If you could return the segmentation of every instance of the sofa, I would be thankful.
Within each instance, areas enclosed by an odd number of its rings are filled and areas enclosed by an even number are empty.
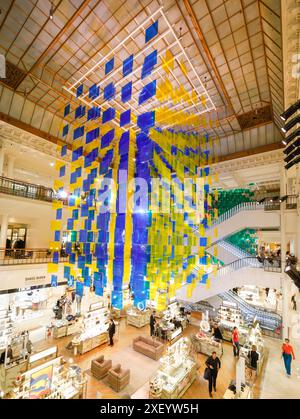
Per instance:
[[[101,379],[108,374],[108,372],[112,367],[112,361],[110,360],[105,360],[103,355],[94,360],[92,360],[91,367],[91,371],[92,375],[96,377],[97,379]]]
[[[128,369],[122,369],[121,365],[119,363],[108,371],[108,383],[112,388],[114,390],[117,392],[121,391],[123,389],[129,384],[130,380],[130,370]]]
[[[158,360],[162,355],[164,351],[164,346],[161,342],[156,341],[151,337],[146,337],[140,336],[136,338],[135,338],[133,342],[133,348],[134,350],[143,354],[155,360]]]

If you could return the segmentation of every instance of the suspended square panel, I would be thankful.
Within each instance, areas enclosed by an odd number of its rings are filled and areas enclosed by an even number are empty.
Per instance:
[[[146,130],[155,125],[155,111],[149,111],[151,112],[147,112],[138,116],[137,123],[137,124],[139,128],[140,126],[141,130]]]
[[[109,146],[114,137],[115,130],[113,129],[102,136],[101,141],[101,149],[105,148]]]
[[[73,140],[75,140],[80,137],[84,135],[84,126],[83,126],[76,128],[73,133]]]
[[[99,128],[95,128],[95,129],[90,131],[86,133],[86,144],[87,144],[91,142],[95,139],[99,137],[100,132],[100,128],[98,127]]]
[[[69,125],[68,124],[63,127],[63,131],[62,135],[63,137],[67,135],[69,131]]]
[[[79,86],[78,87],[76,91],[76,97],[78,97],[82,95],[83,91],[83,84],[82,84]]]
[[[131,99],[132,95],[132,82],[130,82],[128,83],[122,87],[121,92],[121,99],[123,103],[125,103]]]
[[[139,99],[139,105],[141,105],[142,104],[155,95],[156,95],[156,79],[145,86],[143,88],[140,94]]]
[[[105,64],[105,75],[106,75],[113,70],[114,66],[114,58],[113,58]]]
[[[100,93],[100,87],[95,84],[89,88],[89,98],[93,99],[97,99],[95,98],[99,97]]]
[[[104,89],[104,100],[108,100],[108,101],[114,98],[115,94],[115,90],[114,83],[109,83]]]
[[[93,107],[88,110],[87,120],[89,121],[90,120],[94,120],[100,117],[100,108],[98,107]]]
[[[153,70],[155,65],[157,64],[157,50],[154,51],[145,57],[145,58],[142,69],[141,78],[143,79],[152,73]]]
[[[64,117],[68,115],[70,113],[71,109],[70,104],[69,104],[65,107],[64,112]]]
[[[111,107],[104,111],[103,110],[102,117],[102,122],[103,124],[110,121],[115,118],[115,109]]]
[[[153,24],[146,29],[145,34],[145,43],[147,43],[148,42],[158,34],[158,20],[156,20]]]
[[[130,109],[126,111],[122,113],[121,112],[120,119],[120,127],[124,126],[125,125],[130,123],[131,119],[131,111]]]
[[[128,58],[123,61],[123,77],[124,77],[131,73],[133,69],[133,54],[128,57]]]

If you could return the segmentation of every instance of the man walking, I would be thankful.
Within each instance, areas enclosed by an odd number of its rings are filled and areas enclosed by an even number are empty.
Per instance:
[[[156,321],[155,317],[155,313],[157,312],[153,311],[151,314],[150,319],[150,336],[154,336],[155,326]]]
[[[206,360],[206,365],[209,370],[208,378],[209,384],[209,395],[212,399],[212,389],[214,388],[215,393],[217,391],[216,386],[217,377],[219,369],[221,368],[221,364],[220,360],[217,356],[216,352],[214,351],[210,357]]]
[[[115,333],[115,324],[113,320],[114,319],[110,319],[109,328],[108,326],[109,342],[110,340],[109,346],[113,346],[114,342],[113,341],[113,337]]]

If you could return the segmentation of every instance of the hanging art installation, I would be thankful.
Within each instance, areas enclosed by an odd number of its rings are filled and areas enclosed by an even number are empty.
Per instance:
[[[82,296],[86,287],[93,288],[96,295],[102,296],[108,286],[111,291],[111,306],[118,309],[123,307],[123,286],[129,284],[134,297],[134,305],[144,309],[149,299],[159,310],[163,310],[176,295],[176,291],[187,284],[187,295],[191,295],[198,282],[205,283],[209,288],[209,273],[214,270],[211,258],[205,251],[211,241],[206,231],[218,214],[210,211],[212,178],[210,172],[212,141],[208,135],[201,137],[192,127],[207,124],[203,114],[215,108],[210,98],[191,64],[179,41],[161,9],[159,9],[160,18],[148,17],[144,38],[144,48],[121,61],[115,49],[102,59],[96,68],[91,70],[74,84],[66,88],[75,99],[65,106],[63,115],[66,122],[61,128],[62,138],[57,147],[62,158],[70,154],[71,162],[57,160],[56,165],[58,176],[53,185],[58,197],[53,203],[56,218],[50,223],[54,238],[50,245],[52,252],[52,262],[48,265],[52,286],[57,285],[60,250],[63,230],[68,233],[64,251],[68,256],[68,262],[64,264],[64,277],[70,286],[75,286],[77,296]],[[175,36],[174,45],[180,45],[181,53],[174,56],[170,46],[163,53],[154,47],[164,34],[159,35],[160,19],[167,33]],[[100,78],[98,83],[92,82],[95,71]],[[193,71],[192,78],[188,71]],[[214,200],[218,198],[215,191]]]

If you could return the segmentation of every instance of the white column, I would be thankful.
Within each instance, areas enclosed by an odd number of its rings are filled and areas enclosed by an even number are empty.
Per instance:
[[[282,307],[283,333],[283,338],[288,338],[288,330],[289,318],[288,320],[289,296],[288,285],[289,279],[287,275],[284,271],[285,267],[286,259],[287,244],[286,237],[286,228],[285,217],[286,203],[282,202],[280,206],[280,225],[281,247],[281,255],[282,277],[282,301],[283,309]],[[283,164],[281,167],[281,175],[280,192],[281,196],[286,195],[286,172]]]
[[[3,143],[0,140],[0,176],[3,176],[4,160],[5,155]]]
[[[0,248],[6,248],[7,231],[8,225],[8,216],[7,214],[3,214],[2,217],[1,225],[0,238]]]
[[[16,158],[14,156],[8,155],[7,173],[7,177],[13,179],[14,177],[14,168],[15,160]]]

